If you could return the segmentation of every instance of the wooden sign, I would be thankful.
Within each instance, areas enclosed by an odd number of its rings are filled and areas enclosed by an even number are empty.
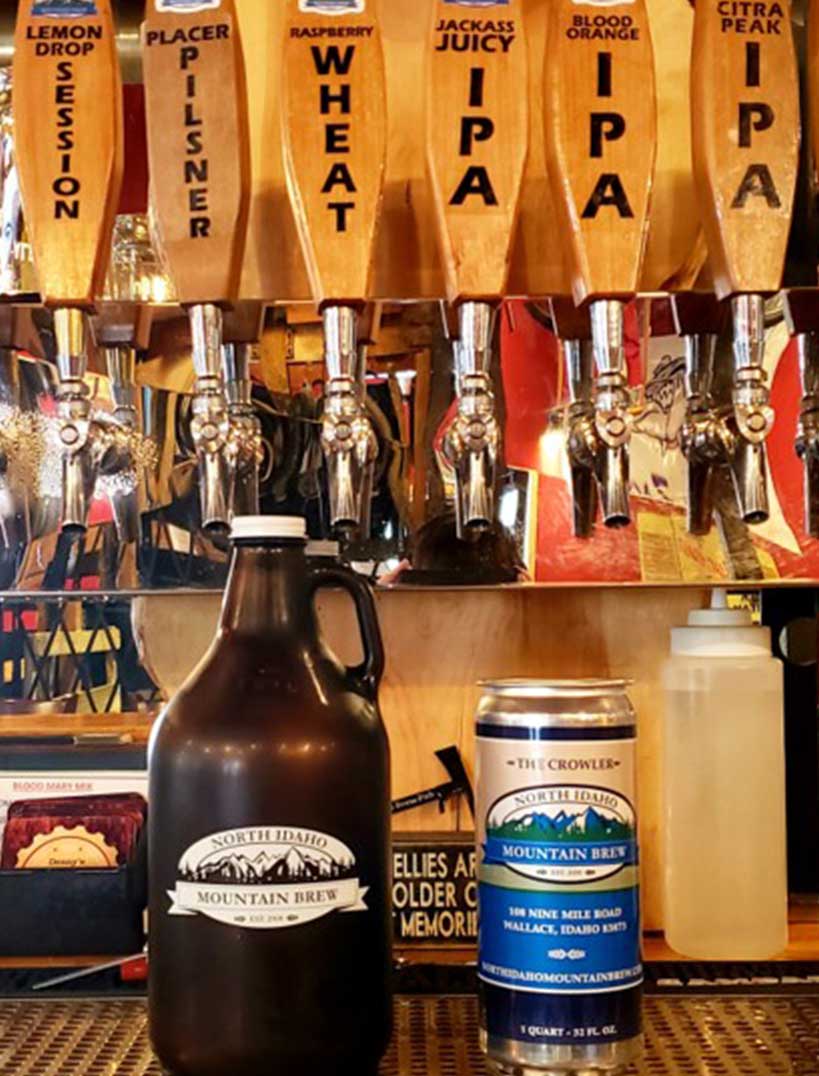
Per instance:
[[[109,258],[112,228],[119,200],[123,171],[122,96],[110,0],[76,0],[72,4],[51,0],[19,0],[15,37],[13,104],[16,150],[28,232],[33,249],[41,295],[49,304],[90,306],[101,290]]]
[[[426,143],[428,168],[433,192],[447,292],[450,300],[499,300],[506,292],[529,142],[528,64],[522,0],[506,0],[494,3],[454,3],[450,0],[438,0],[433,4],[427,61]]]
[[[474,834],[453,833],[437,835],[426,833],[396,835],[393,846],[393,914],[395,943],[400,946],[432,946],[461,947],[474,945],[477,939],[477,906],[476,857]]]
[[[142,36],[144,76],[153,207],[169,268],[181,303],[230,302],[238,296],[250,194],[250,163],[247,127],[247,97],[241,46],[233,0],[208,0],[195,6],[176,0],[147,0]]]
[[[382,204],[387,148],[386,84],[381,33],[375,0],[288,0],[284,45],[282,123],[287,184],[315,301],[319,302],[362,302],[369,297],[376,233]]]
[[[722,0],[696,0],[692,65],[692,126],[694,170],[716,291],[721,299],[738,292],[763,293],[779,289],[789,231],[799,155],[799,87],[788,0],[762,0],[754,4],[726,3]]]
[[[571,274],[573,295],[577,303],[594,298],[631,296],[638,290],[646,242],[656,155],[657,119],[653,52],[645,0],[552,0],[545,65],[544,108],[547,161]]]

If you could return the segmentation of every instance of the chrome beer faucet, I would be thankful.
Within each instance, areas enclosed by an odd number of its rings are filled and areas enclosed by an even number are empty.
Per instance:
[[[589,307],[594,361],[597,377],[593,398],[596,430],[600,443],[595,466],[604,523],[611,528],[630,523],[629,492],[629,444],[633,423],[629,408],[630,403],[624,345],[624,320],[625,304],[619,300],[604,299],[591,302]]]
[[[597,432],[593,399],[593,374],[594,358],[590,339],[560,339],[569,390],[569,406],[567,418],[567,449],[570,466],[574,529],[575,537],[587,538],[592,535],[598,506],[597,487],[597,462],[601,453],[602,443]]]
[[[196,378],[192,406],[191,434],[198,458],[200,502],[203,528],[207,530],[223,530],[230,523],[230,485],[229,442],[230,426],[227,402],[222,377],[222,311],[217,305],[204,303],[191,306],[189,310],[193,350],[193,361]]]
[[[328,471],[331,525],[336,530],[359,533],[362,537],[369,537],[374,468],[378,453],[378,443],[366,409],[365,366],[358,342],[358,313],[354,307],[339,305],[326,305],[322,312],[324,331],[325,357],[328,379],[326,388],[321,440]]]
[[[731,471],[742,518],[748,524],[760,523],[768,520],[767,465],[766,441],[773,425],[774,417],[764,364],[765,334],[763,297],[757,294],[741,294],[731,299],[734,329],[733,346],[734,361],[733,408],[738,435],[731,464]]]
[[[222,365],[229,417],[228,456],[230,467],[230,506],[232,515],[257,515],[259,511],[259,474],[263,457],[261,424],[255,412],[252,397],[252,382],[250,376],[251,345],[246,343],[230,343],[222,347]]]
[[[686,415],[680,433],[681,448],[687,463],[687,529],[694,535],[705,535],[710,531],[714,513],[714,478],[717,467],[733,464],[737,439],[729,419],[730,409],[719,404],[714,394],[717,342],[725,322],[725,308],[711,293],[682,293],[672,296],[672,307],[676,329],[683,340],[685,351],[685,379]]]
[[[804,463],[804,528],[811,537],[819,537],[819,306],[815,289],[795,288],[785,292],[785,312],[789,331],[796,341],[802,393],[795,448],[797,454]]]
[[[459,338],[453,342],[454,367],[458,410],[445,436],[444,453],[455,471],[456,491],[456,519],[459,537],[469,530],[481,530],[490,527],[494,519],[496,474],[501,438],[496,412],[491,372],[492,346],[497,311],[493,305],[483,302],[468,301],[458,306]]]
[[[99,465],[100,474],[106,479],[118,537],[121,542],[133,542],[139,538],[139,471],[141,463],[137,446],[142,440],[139,429],[138,390],[136,384],[136,351],[130,343],[107,342],[102,348],[114,406],[113,421],[104,427],[108,443]]]
[[[77,308],[60,307],[54,311],[54,329],[59,382],[57,397],[57,408],[62,459],[62,499],[61,519],[63,531],[80,532],[85,530],[98,472],[103,438],[102,428],[91,418],[91,403],[88,388],[84,381],[87,365],[88,332],[85,312]]]

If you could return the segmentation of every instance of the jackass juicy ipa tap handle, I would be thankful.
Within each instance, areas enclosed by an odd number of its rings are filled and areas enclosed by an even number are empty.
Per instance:
[[[528,66],[522,0],[474,5],[458,5],[439,0],[433,6],[427,53],[426,147],[447,296],[458,312],[458,339],[454,344],[455,376],[459,408],[445,436],[444,451],[456,474],[456,513],[459,532],[490,527],[494,516],[494,491],[500,440],[491,375],[492,349],[496,311],[506,291],[529,142]]]
[[[204,527],[222,528],[228,523],[230,482],[227,452],[229,423],[222,376],[222,311],[238,299],[250,194],[250,162],[245,73],[234,0],[204,0],[194,7],[182,0],[148,0],[142,31],[143,60],[154,217],[179,301],[189,309],[196,377],[192,430],[200,468],[200,497]]]

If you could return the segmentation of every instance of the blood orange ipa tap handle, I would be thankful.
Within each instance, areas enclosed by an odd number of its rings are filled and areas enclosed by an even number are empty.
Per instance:
[[[656,155],[656,107],[654,60],[645,0],[552,0],[548,26],[544,92],[547,159],[576,304],[589,303],[597,384],[595,392],[596,432],[600,443],[594,457],[605,523],[614,526],[629,522],[627,448],[631,427],[623,335],[623,304],[637,292],[645,250]]]
[[[454,346],[458,408],[443,446],[456,475],[456,512],[459,530],[488,528],[494,515],[494,490],[500,441],[490,369],[496,309],[505,294],[529,143],[528,69],[522,0],[456,3],[438,0],[433,5],[427,53],[426,151],[448,300],[458,306],[459,337]]]
[[[102,290],[123,174],[123,132],[121,88],[110,0],[84,0],[68,5],[49,0],[20,0],[16,23],[14,69],[14,120],[19,172],[28,229],[43,300],[54,309],[59,373],[58,407],[62,450],[62,527],[67,530],[84,530],[95,483],[101,431],[91,422],[91,405],[84,379],[87,363],[85,314]]]
[[[332,526],[345,531],[368,533],[373,474],[378,444],[366,411],[365,371],[359,359],[358,313],[369,298],[376,238],[382,207],[387,149],[386,78],[377,0],[287,0],[282,91],[284,105],[282,118],[286,179],[314,299],[322,310],[328,379],[322,437],[329,478]]]
[[[779,289],[789,233],[799,155],[799,86],[788,0],[765,0],[753,5],[715,0],[698,0],[695,10],[691,77],[692,135],[694,171],[717,297],[731,298],[734,318],[734,417],[739,435],[732,471],[742,514],[747,522],[760,522],[768,517],[765,442],[774,421],[764,369],[764,325],[762,296]]]
[[[250,194],[250,167],[246,82],[234,0],[147,0],[142,40],[153,208],[165,255],[181,303],[189,308],[196,378],[192,430],[200,471],[200,498],[203,526],[219,530],[228,523],[230,512],[229,422],[221,369],[222,310],[238,299]]]

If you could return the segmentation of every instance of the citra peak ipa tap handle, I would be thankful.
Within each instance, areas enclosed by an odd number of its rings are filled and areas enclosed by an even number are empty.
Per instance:
[[[529,126],[527,50],[522,0],[484,4],[475,10],[440,0],[434,2],[427,55],[426,151],[449,301],[498,301],[505,293],[528,149]]]
[[[776,292],[780,285],[792,213],[800,143],[799,86],[788,0],[753,5],[706,0],[696,0],[691,78],[693,159],[696,183],[716,291],[721,300],[736,294]],[[764,17],[747,9],[765,8]]]
[[[181,304],[230,304],[238,297],[250,193],[250,169],[246,82],[234,0],[210,0],[195,7],[170,0],[147,0],[142,42],[153,207],[162,244]]]
[[[311,4],[298,0],[287,0],[283,69],[283,133],[286,178],[314,298],[318,304],[362,304],[369,296],[376,235],[382,205],[387,148],[386,82],[382,44],[376,0],[357,0],[357,4]]]
[[[29,237],[32,244],[42,298],[54,307],[91,307],[101,290],[109,258],[111,234],[121,188],[123,169],[123,131],[121,86],[110,0],[88,0],[68,6],[49,0],[19,0],[15,37],[13,108],[17,158]]]
[[[638,290],[648,230],[650,201],[655,168],[657,129],[654,61],[647,9],[644,0],[626,0],[616,4],[605,0],[551,0],[544,84],[547,160],[576,301],[632,296]]]

